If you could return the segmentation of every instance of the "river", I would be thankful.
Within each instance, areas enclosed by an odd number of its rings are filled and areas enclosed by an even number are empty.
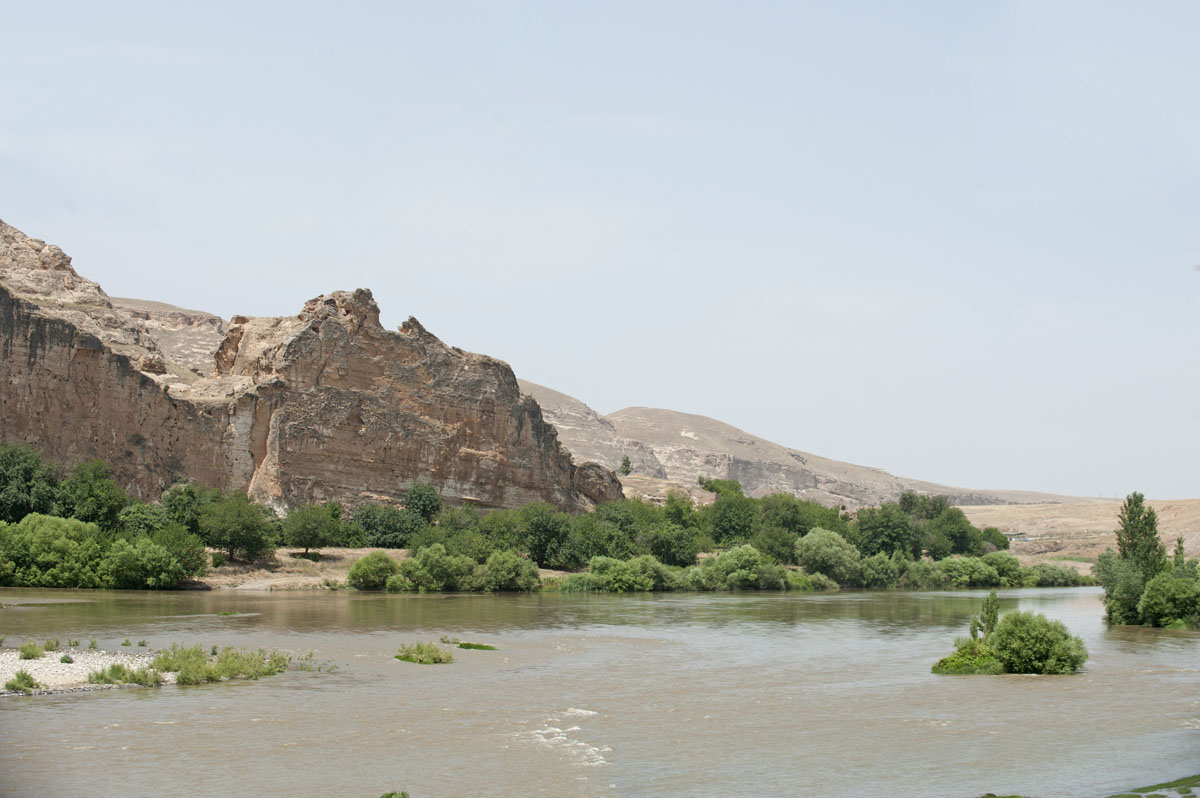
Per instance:
[[[29,638],[97,639],[99,647],[118,651],[122,640],[279,648],[337,664],[333,673],[293,671],[261,681],[0,699],[0,790],[5,795],[365,796],[406,789],[413,798],[526,795],[583,796],[975,796],[986,791],[1087,798],[1200,772],[1200,633],[1105,627],[1098,589],[1002,591],[1001,612],[1017,608],[1042,611],[1084,638],[1091,655],[1084,672],[1070,677],[948,677],[929,674],[931,664],[949,651],[986,593],[865,592],[824,594],[490,595],[408,596],[325,591],[284,593],[75,591],[2,589],[0,630],[11,647]],[[393,659],[398,645],[445,636],[497,645],[497,651],[457,651],[453,664],[422,667]]]

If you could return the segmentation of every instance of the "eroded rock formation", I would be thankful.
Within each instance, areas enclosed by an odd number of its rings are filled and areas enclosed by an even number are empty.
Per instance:
[[[29,443],[68,465],[97,456],[108,461],[131,495],[151,500],[180,477],[225,489],[248,489],[254,498],[281,507],[309,501],[398,500],[414,482],[432,482],[447,500],[503,508],[541,499],[571,510],[620,497],[620,484],[611,472],[594,464],[575,465],[533,399],[522,396],[510,367],[501,361],[449,347],[411,318],[398,332],[383,329],[370,291],[336,292],[311,299],[298,316],[286,318],[234,318],[227,329],[216,316],[133,300],[112,300],[93,282],[79,276],[62,250],[26,236],[0,221],[0,426],[5,441]]]

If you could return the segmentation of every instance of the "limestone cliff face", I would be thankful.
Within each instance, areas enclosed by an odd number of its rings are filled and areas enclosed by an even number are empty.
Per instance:
[[[152,498],[182,476],[225,489],[248,489],[257,500],[288,507],[307,501],[397,500],[416,482],[432,482],[447,500],[471,502],[484,507],[510,507],[538,499],[572,510],[620,497],[620,482],[605,468],[575,465],[532,399],[522,396],[510,367],[500,361],[447,346],[411,318],[397,333],[383,328],[370,291],[337,292],[312,299],[296,318],[234,318],[227,330],[217,317],[133,300],[110,300],[95,283],[80,278],[61,251],[0,222],[0,425],[4,440],[31,443],[67,465],[93,457],[106,459],[133,496]]]

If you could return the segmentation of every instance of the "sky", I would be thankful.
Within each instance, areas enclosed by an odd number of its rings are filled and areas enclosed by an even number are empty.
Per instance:
[[[1191,0],[1153,2],[672,2],[204,3],[114,3],[23,3],[7,8],[0,60],[0,219],[61,247],[108,292],[230,315],[293,315],[308,298],[336,289],[371,288],[389,328],[412,315],[447,343],[507,360],[518,376],[575,396],[604,414],[628,406],[659,407],[709,416],[796,449],[958,487],[1039,490],[1083,496],[1199,497],[1200,103],[1195,102],[1200,5]]]

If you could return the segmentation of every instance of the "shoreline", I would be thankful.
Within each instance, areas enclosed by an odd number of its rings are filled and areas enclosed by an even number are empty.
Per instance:
[[[94,684],[88,682],[88,675],[94,671],[105,670],[116,663],[133,669],[149,668],[158,652],[125,652],[80,648],[62,648],[46,652],[40,659],[20,660],[18,648],[0,648],[0,698],[85,692],[89,691],[144,686],[136,684]],[[28,692],[4,690],[3,684],[14,678],[18,670],[25,670],[41,687]],[[176,673],[160,672],[164,684],[175,684]],[[70,655],[74,662],[64,664],[58,660],[64,654]]]

